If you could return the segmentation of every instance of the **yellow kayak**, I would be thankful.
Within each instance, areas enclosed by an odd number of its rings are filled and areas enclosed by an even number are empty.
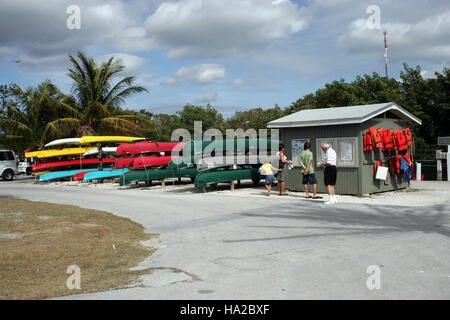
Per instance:
[[[137,141],[145,140],[145,138],[139,137],[118,136],[117,136],[85,136],[80,139],[80,144],[87,144],[94,143],[107,142],[128,143],[132,142]]]
[[[42,158],[57,157],[61,156],[78,155],[82,155],[87,152],[91,150],[96,149],[96,147],[90,147],[86,148],[82,147],[84,148],[72,148],[58,149],[44,150],[25,153],[25,157],[28,158],[35,158],[33,157]]]
[[[50,171],[45,171],[41,172],[33,172],[32,175],[35,176],[39,176],[45,174],[50,173]]]

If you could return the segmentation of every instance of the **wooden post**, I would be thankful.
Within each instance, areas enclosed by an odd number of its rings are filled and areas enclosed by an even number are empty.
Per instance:
[[[436,160],[437,166],[437,181],[442,181],[443,176],[442,175],[442,160]]]
[[[162,179],[161,181],[161,185],[164,189],[165,187],[165,179]]]
[[[450,181],[450,145],[448,145],[447,154],[447,181]]]
[[[235,181],[231,181],[231,188],[230,186],[231,191],[234,191],[235,187]]]

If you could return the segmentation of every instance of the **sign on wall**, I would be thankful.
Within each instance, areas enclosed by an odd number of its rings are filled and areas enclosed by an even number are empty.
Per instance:
[[[291,156],[292,164],[295,166],[300,166],[300,157],[304,150],[304,143],[306,142],[310,142],[310,139],[292,139],[291,142]]]

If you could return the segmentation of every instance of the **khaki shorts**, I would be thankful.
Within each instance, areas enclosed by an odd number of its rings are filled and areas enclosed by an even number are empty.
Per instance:
[[[284,165],[282,168],[283,171],[282,172],[278,172],[276,176],[277,181],[280,182],[285,182],[287,177],[287,172],[288,170],[287,165]]]

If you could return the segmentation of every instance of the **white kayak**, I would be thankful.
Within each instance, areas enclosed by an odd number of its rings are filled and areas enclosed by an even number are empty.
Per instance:
[[[117,150],[117,147],[103,147],[102,150],[103,153],[111,153],[115,154]],[[83,156],[95,155],[99,153],[98,147],[83,154]]]
[[[56,145],[73,144],[80,144],[81,138],[67,138],[63,139],[60,139],[52,141],[45,145],[45,147],[56,146]]]

